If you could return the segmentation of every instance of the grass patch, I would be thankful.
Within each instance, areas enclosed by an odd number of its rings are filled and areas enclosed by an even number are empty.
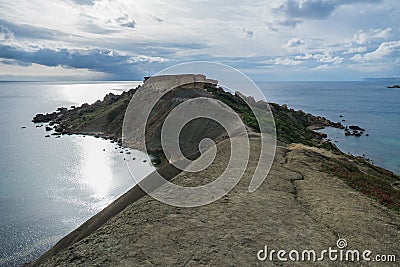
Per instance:
[[[323,171],[336,176],[344,180],[350,187],[359,192],[387,207],[400,213],[400,192],[392,187],[392,183],[398,180],[400,178],[388,171],[372,165],[363,160],[350,156],[352,158],[348,160],[340,159],[331,159],[328,161],[322,163],[322,169]],[[357,166],[357,164],[362,164],[365,170],[361,171]]]
[[[322,124],[321,118],[307,114],[301,111],[295,111],[273,103],[269,103],[275,122],[276,136],[279,141],[289,144],[292,143],[301,143],[310,146],[320,147],[334,151],[338,151],[336,146],[329,142],[322,142],[323,140],[320,135],[307,128],[312,125]],[[256,132],[260,132],[259,123],[251,109],[242,98],[225,91],[221,88],[213,86],[206,86],[207,91],[213,94],[213,96],[233,109],[237,113],[238,113],[245,124],[250,127]],[[268,127],[273,124],[266,118],[261,117],[259,122]]]
[[[260,132],[260,128],[257,120],[254,114],[251,109],[243,99],[237,96],[225,91],[221,88],[213,86],[206,86],[206,90],[214,95],[214,97],[227,105],[233,109],[237,113],[241,116],[241,118],[246,125],[252,128],[255,132]]]

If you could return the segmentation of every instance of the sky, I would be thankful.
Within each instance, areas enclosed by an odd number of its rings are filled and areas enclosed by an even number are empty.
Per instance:
[[[180,63],[192,61],[210,61],[222,63],[236,68],[256,81],[283,80],[359,80],[369,77],[400,77],[400,6],[398,0],[194,0],[134,0],[0,0],[0,80],[142,80],[143,76],[151,75],[167,67]]]

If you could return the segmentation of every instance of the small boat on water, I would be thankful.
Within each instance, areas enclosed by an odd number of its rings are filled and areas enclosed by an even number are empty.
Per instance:
[[[387,88],[400,88],[400,85],[394,85],[392,86],[387,86]]]

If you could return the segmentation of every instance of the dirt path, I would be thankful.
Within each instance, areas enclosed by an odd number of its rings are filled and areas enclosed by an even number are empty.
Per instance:
[[[375,254],[396,254],[400,261],[400,216],[349,188],[343,181],[320,170],[320,162],[337,156],[329,152],[299,145],[287,148],[278,147],[273,167],[267,179],[255,193],[248,193],[248,186],[257,162],[258,139],[250,139],[253,151],[247,171],[237,186],[226,196],[212,204],[196,208],[178,208],[166,205],[146,196],[129,205],[93,232],[86,233],[87,237],[70,246],[53,257],[44,256],[34,265],[49,266],[150,266],[154,265],[171,266],[244,266],[264,265],[273,266],[314,266],[315,262],[290,262],[284,263],[276,260],[260,262],[257,258],[257,252],[267,245],[269,249],[299,250],[312,249],[319,252],[330,247],[337,250],[336,243],[338,236],[347,240],[348,244],[347,249],[370,250]],[[219,153],[214,164],[201,173],[180,173],[173,181],[178,184],[192,186],[208,182],[218,175],[224,167],[230,147],[228,142],[218,144]],[[366,263],[336,262],[326,260],[318,263],[318,266],[370,266],[391,266],[388,264],[376,265]]]

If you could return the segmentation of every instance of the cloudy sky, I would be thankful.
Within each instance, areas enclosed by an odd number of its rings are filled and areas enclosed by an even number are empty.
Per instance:
[[[215,61],[235,67],[256,80],[359,80],[365,77],[383,77],[400,76],[400,6],[398,0],[224,0],[135,0],[0,0],[0,80],[139,80],[145,75],[150,75],[174,64],[191,61]]]

